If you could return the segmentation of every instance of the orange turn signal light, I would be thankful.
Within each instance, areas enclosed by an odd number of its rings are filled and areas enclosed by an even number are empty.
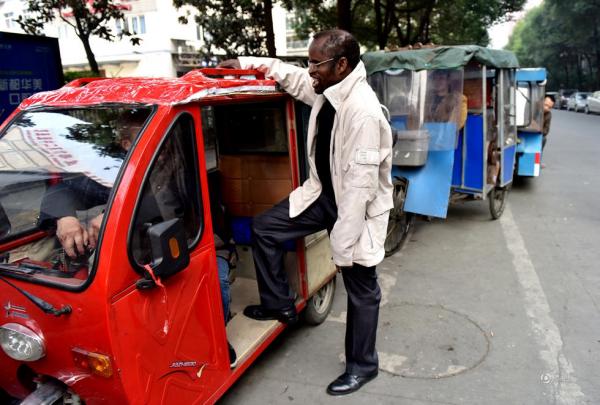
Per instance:
[[[93,373],[106,378],[111,377],[113,373],[111,362],[109,357],[105,355],[91,352],[78,348],[73,348],[72,351],[74,361],[76,365]]]
[[[180,253],[179,245],[177,239],[173,237],[169,239],[169,246],[172,258],[176,259],[179,257]]]

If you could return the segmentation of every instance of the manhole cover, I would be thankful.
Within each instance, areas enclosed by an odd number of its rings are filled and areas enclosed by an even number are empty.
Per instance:
[[[436,379],[452,376],[473,368],[483,361],[489,350],[489,341],[484,331],[474,322],[466,316],[439,306],[403,303],[395,305],[391,304],[382,308],[380,312],[377,346],[379,355],[380,369],[395,375],[412,378]]]

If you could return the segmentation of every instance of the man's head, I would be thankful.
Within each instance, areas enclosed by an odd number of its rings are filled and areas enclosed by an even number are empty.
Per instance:
[[[116,123],[117,139],[121,147],[126,151],[130,149],[135,138],[140,131],[148,115],[148,110],[128,110],[124,112],[117,118]]]
[[[430,77],[432,81],[432,86],[434,94],[438,96],[443,96],[449,93],[449,89],[450,73],[446,70],[433,70]]]
[[[309,48],[309,73],[313,80],[313,88],[317,94],[322,94],[324,90],[338,83],[351,73],[360,61],[360,52],[359,45],[355,38],[348,32],[337,29],[316,33]]]
[[[544,100],[544,112],[548,112],[552,109],[554,104],[554,100],[549,96],[546,96]]]

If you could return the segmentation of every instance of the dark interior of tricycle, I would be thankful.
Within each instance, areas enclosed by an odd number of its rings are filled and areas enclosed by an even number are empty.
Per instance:
[[[241,315],[245,306],[259,303],[258,291],[251,247],[251,232],[252,218],[286,198],[292,189],[292,179],[288,140],[289,129],[286,120],[286,101],[270,101],[261,103],[241,103],[202,107],[203,134],[207,158],[208,182],[211,201],[211,210],[223,209],[236,246],[237,260],[230,276],[231,286],[230,320],[227,325],[228,340],[237,352],[238,359],[243,359],[279,325],[277,321],[263,322],[255,321]],[[290,285],[300,296],[300,284],[295,241],[289,241],[286,245],[285,265]],[[212,212],[213,222],[220,213]],[[299,143],[303,144],[301,133]]]

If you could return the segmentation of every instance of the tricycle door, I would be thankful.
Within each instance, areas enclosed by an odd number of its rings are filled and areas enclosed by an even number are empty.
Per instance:
[[[500,174],[498,180],[499,186],[505,186],[512,182],[515,162],[517,133],[516,122],[515,69],[502,69],[498,71],[499,78],[498,85],[498,127],[499,131],[498,138],[498,149],[500,150],[501,160]]]
[[[545,80],[540,82],[534,81],[518,81],[516,96],[518,139],[516,151],[517,156],[516,165],[516,174],[520,176],[538,176],[540,172],[542,146],[543,134],[543,108],[545,89]],[[521,71],[518,71],[517,76],[518,78]]]
[[[475,194],[484,192],[486,180],[485,170],[488,145],[493,134],[488,129],[488,124],[492,115],[491,104],[491,88],[488,84],[488,73],[485,66],[477,64],[468,66],[465,70],[463,92],[467,100],[468,111],[465,125],[460,133],[457,146],[455,150],[452,185],[457,192]]]
[[[161,403],[165,401],[181,403],[204,402],[228,368],[226,357],[226,342],[214,247],[211,231],[205,183],[204,156],[198,134],[199,116],[197,112],[180,111],[176,114],[166,114],[164,136],[147,135],[137,147],[152,159],[141,167],[147,168],[139,191],[131,191],[137,196],[128,232],[127,244],[130,268],[122,270],[139,272],[139,279],[136,284],[113,299],[112,310],[117,357],[121,375],[132,402]],[[152,267],[157,268],[157,250],[154,232],[158,225],[172,223],[174,218],[183,222],[184,246],[174,245],[171,238],[167,243],[173,257],[189,254],[189,264],[171,270],[162,268],[162,278],[150,271]]]

